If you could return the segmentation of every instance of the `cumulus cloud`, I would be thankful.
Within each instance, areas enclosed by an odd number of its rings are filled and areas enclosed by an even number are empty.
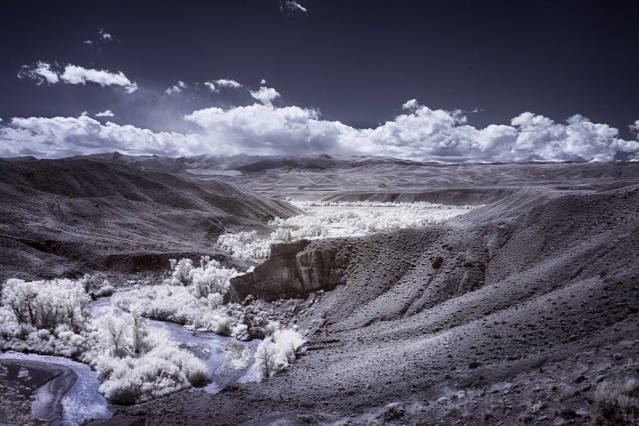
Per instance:
[[[74,85],[90,83],[98,84],[103,87],[110,86],[119,86],[124,88],[128,94],[137,90],[137,84],[129,80],[121,71],[116,73],[104,70],[88,69],[78,66],[69,64],[62,69],[54,70],[51,64],[40,61],[35,64],[30,66],[22,66],[18,74],[18,78],[23,79],[27,78],[35,80],[39,86],[45,82],[51,84],[55,84],[61,82]]]
[[[181,81],[178,81],[178,83],[166,89],[165,92],[168,96],[173,94],[182,92],[184,89],[188,88],[188,86],[185,82]]]
[[[108,109],[102,112],[99,112],[95,114],[95,117],[114,117],[114,113],[110,110]]]
[[[419,106],[419,105],[416,99],[412,99],[406,102],[402,105],[402,109],[410,111],[412,111],[416,110]]]
[[[526,112],[512,119],[510,124],[493,124],[483,128],[476,128],[467,124],[466,116],[461,112],[427,108],[412,100],[404,104],[404,113],[374,128],[357,129],[336,121],[323,120],[318,110],[293,106],[278,108],[267,102],[224,109],[215,107],[198,110],[184,116],[185,121],[195,124],[198,130],[191,133],[157,132],[128,125],[102,124],[91,117],[15,118],[0,129],[0,156],[32,155],[50,157],[117,150],[125,153],[138,154],[180,155],[253,153],[278,155],[308,153],[380,155],[427,161],[464,162],[581,161],[612,161],[618,152],[633,154],[639,153],[639,142],[619,139],[618,130],[605,124],[594,123],[579,114],[571,117],[564,123],[557,123],[547,117]]]
[[[41,117],[13,118],[7,126],[0,128],[0,155],[6,157],[32,155],[43,158],[52,158],[74,155],[118,151],[134,154],[187,155],[197,150],[198,140],[193,136],[170,132],[155,132],[129,125],[119,125],[109,122],[102,124],[98,121],[85,115],[77,117],[61,117],[45,118]]]
[[[265,105],[271,105],[274,100],[281,96],[274,88],[260,87],[259,91],[250,91],[251,96]]]
[[[270,105],[255,104],[225,110],[218,108],[209,108],[196,111],[186,116],[186,120],[197,124],[203,129],[204,139],[223,142],[228,148],[230,153],[236,154],[248,151],[261,154],[276,154],[318,152],[345,153],[339,145],[340,135],[351,128],[340,123],[320,120],[318,111],[294,106],[279,108],[275,108]]]
[[[51,69],[51,64],[42,61],[38,61],[37,63],[31,66],[26,65],[22,66],[18,74],[18,79],[31,79],[36,81],[38,86],[46,82],[49,84],[55,84],[60,81],[58,73]]]

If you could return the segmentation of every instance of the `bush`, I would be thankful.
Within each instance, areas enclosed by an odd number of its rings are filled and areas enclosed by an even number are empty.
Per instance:
[[[629,379],[623,383],[619,382],[602,382],[597,388],[595,394],[595,400],[599,406],[600,415],[598,419],[598,423],[604,425],[631,426],[635,426],[639,424],[639,382],[634,379]]]
[[[49,281],[39,281],[27,282],[17,279],[9,279],[4,285],[2,293],[2,301],[13,313],[18,323],[29,325],[37,329],[46,329],[53,332],[59,324],[65,324],[71,327],[76,332],[80,331],[87,315],[86,308],[91,300],[81,282],[64,279]]]
[[[164,284],[157,286],[140,287],[116,294],[112,300],[115,305],[125,310],[138,312],[142,316],[159,320],[169,321],[226,336],[231,335],[233,327],[231,319],[222,307],[223,303],[223,297],[230,285],[230,279],[239,274],[235,269],[223,268],[220,263],[206,256],[201,258],[200,267],[195,267],[190,259],[171,260],[172,273],[170,279],[165,280]]]
[[[99,390],[112,402],[127,404],[141,402],[196,385],[204,384],[206,377],[206,366],[193,355],[187,352],[180,350],[167,331],[150,327],[147,321],[138,315],[111,309],[95,321],[95,336],[98,346],[93,354],[87,354],[86,358],[91,362],[103,382]]]
[[[275,331],[272,336],[266,338],[258,347],[255,354],[256,364],[264,379],[272,376],[277,372],[287,367],[289,363],[295,360],[298,349],[302,347],[306,341],[300,333],[294,330],[288,329]]]
[[[2,290],[2,306],[0,310],[0,348],[59,355],[70,357],[78,357],[95,368],[103,382],[100,389],[111,402],[130,403],[143,401],[202,383],[206,380],[206,367],[192,354],[180,350],[175,342],[170,339],[168,332],[150,327],[147,320],[141,317],[138,312],[128,313],[112,308],[95,320],[91,317],[87,308],[91,298],[87,292],[95,288],[88,277],[75,281],[66,279],[28,282],[16,279],[8,280]],[[178,287],[192,298],[188,288]],[[222,328],[229,329],[228,323],[224,323]],[[204,299],[204,304],[208,304],[208,299]],[[105,283],[98,289],[104,289]]]
[[[274,243],[290,242],[302,239],[315,239],[329,236],[362,235],[378,232],[392,231],[404,228],[413,228],[442,223],[475,207],[469,206],[447,206],[425,202],[405,203],[362,202],[305,202],[296,204],[307,213],[286,219],[276,218],[268,224],[275,228],[269,237],[263,238],[259,237],[256,231],[224,234],[219,237],[217,243],[219,247],[234,256],[250,260],[263,260],[270,257],[270,246]]]
[[[84,287],[82,282],[65,279],[27,282],[19,279],[8,279],[2,289],[2,309],[0,309],[0,333],[3,347],[21,351],[29,351],[66,356],[74,356],[84,350],[86,326],[90,317],[87,307],[91,300]]]

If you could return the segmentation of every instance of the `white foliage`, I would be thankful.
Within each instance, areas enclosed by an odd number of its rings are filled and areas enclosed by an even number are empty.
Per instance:
[[[289,363],[295,360],[296,351],[303,346],[306,341],[300,333],[292,329],[276,330],[273,335],[263,340],[258,347],[255,356],[257,368],[262,372],[263,377],[269,377],[273,375],[278,371],[287,367]]]
[[[89,314],[86,308],[91,300],[84,287],[82,282],[65,279],[29,282],[18,279],[8,279],[2,290],[2,307],[0,311],[0,333],[3,337],[3,345],[18,351],[30,351],[67,356],[72,356],[83,350],[85,339],[82,335],[85,329]]]
[[[2,304],[12,310],[18,323],[30,325],[38,329],[47,329],[52,330],[59,324],[66,324],[76,329],[80,328],[86,315],[85,309],[91,300],[80,282],[67,279],[62,279],[50,281],[38,281],[28,282],[17,279],[8,279],[2,290]]]
[[[190,259],[170,260],[172,271],[171,278],[167,280],[161,285],[154,286],[138,287],[115,295],[112,300],[115,305],[127,311],[134,311],[145,317],[178,323],[202,330],[212,331],[218,334],[229,335],[232,326],[230,317],[221,309],[223,302],[223,296],[227,291],[230,284],[230,279],[239,274],[235,269],[224,268],[216,261],[206,256],[201,259],[199,267],[194,266]]]
[[[173,285],[182,285],[189,286],[191,290],[196,297],[207,297],[209,294],[216,293],[224,294],[228,289],[230,279],[239,274],[235,269],[224,268],[215,260],[211,260],[209,256],[203,256],[200,261],[200,267],[195,267],[190,259],[182,259],[178,261],[171,259],[170,263],[173,270],[171,277],[166,283]]]
[[[92,362],[99,376],[103,381],[100,390],[109,401],[121,403],[138,403],[204,382],[206,375],[206,366],[191,354],[180,350],[167,331],[150,327],[147,321],[137,315],[112,309],[95,321],[95,325],[98,348]]]
[[[127,311],[134,311],[145,317],[178,323],[200,330],[212,331],[217,334],[230,335],[233,326],[232,320],[223,308],[223,296],[227,291],[230,284],[230,279],[239,274],[235,269],[224,268],[216,261],[206,256],[201,259],[199,267],[194,266],[190,259],[170,260],[173,269],[171,277],[161,285],[155,286],[138,287],[115,295],[112,300],[115,305]]]
[[[271,244],[295,241],[302,239],[314,239],[335,236],[343,236],[364,235],[379,232],[393,231],[399,229],[423,227],[428,225],[439,224],[477,207],[471,206],[448,206],[426,202],[406,203],[372,202],[310,202],[294,203],[306,213],[286,219],[276,218],[268,224],[276,229],[268,238],[260,238],[255,231],[221,235],[218,239],[218,246],[236,257],[252,260],[263,260],[269,258]]]
[[[207,308],[208,300],[201,300],[195,297],[188,287],[167,285],[167,284],[152,286],[147,286],[116,293],[112,298],[112,302],[117,306],[128,311],[138,311],[142,316],[159,320],[168,321],[183,324],[187,324],[203,310]]]
[[[131,403],[143,401],[201,383],[206,378],[206,367],[190,353],[181,351],[169,337],[167,332],[149,327],[148,321],[140,317],[139,312],[128,313],[114,309],[106,310],[98,319],[93,319],[86,308],[91,300],[87,290],[93,288],[93,277],[85,277],[79,280],[65,279],[27,282],[17,279],[9,279],[2,288],[2,305],[0,309],[0,349],[61,355],[69,357],[78,356],[97,370],[103,382],[100,390],[113,402]],[[191,297],[194,297],[187,287],[174,287],[182,290]],[[108,288],[108,283],[104,283],[100,289]]]

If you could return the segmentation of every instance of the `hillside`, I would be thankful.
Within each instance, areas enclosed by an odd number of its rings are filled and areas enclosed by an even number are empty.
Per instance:
[[[639,186],[631,185],[618,189],[594,191],[561,191],[551,188],[525,188],[442,226],[365,237],[317,241],[306,247],[305,252],[331,254],[343,267],[340,284],[298,315],[300,326],[315,328],[306,353],[286,372],[261,383],[235,387],[217,395],[195,392],[175,395],[125,410],[111,420],[96,424],[134,424],[143,418],[146,424],[278,424],[505,424],[593,424],[600,413],[593,393],[602,382],[619,383],[638,377],[639,321],[639,223],[636,219],[639,203]],[[332,266],[315,263],[318,271]]]
[[[0,260],[0,281],[12,276],[29,278],[77,275],[94,270],[129,272],[166,269],[169,257],[214,253],[213,244],[221,233],[251,228],[266,229],[265,223],[276,216],[283,217],[296,213],[296,209],[285,203],[269,199],[229,184],[213,180],[199,181],[159,171],[145,171],[118,164],[81,159],[41,160],[0,160],[0,246],[5,254]]]

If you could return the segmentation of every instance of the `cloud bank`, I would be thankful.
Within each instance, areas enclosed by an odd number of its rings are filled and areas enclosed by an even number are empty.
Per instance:
[[[116,86],[124,88],[127,93],[135,92],[138,88],[137,84],[131,81],[121,72],[111,72],[106,70],[88,69],[78,66],[70,64],[66,65],[63,69],[54,69],[52,65],[45,62],[40,61],[35,64],[30,66],[24,65],[20,70],[18,74],[18,78],[23,79],[30,79],[35,80],[39,86],[45,82],[49,84],[63,83],[77,85],[85,85],[89,83],[99,84],[101,87]]]
[[[200,142],[193,136],[167,132],[155,132],[129,125],[120,125],[109,122],[103,124],[87,115],[76,117],[61,117],[45,118],[41,117],[13,118],[8,126],[0,128],[0,155],[6,157],[31,155],[40,158],[54,158],[75,155],[98,153],[119,150],[132,154],[152,154],[176,156],[189,154],[199,149],[195,146]]]
[[[318,110],[294,106],[274,107],[269,101],[273,95],[264,97],[263,103],[224,109],[215,107],[197,110],[183,117],[199,130],[189,133],[161,132],[108,122],[104,124],[88,116],[43,118],[14,118],[0,128],[0,156],[34,155],[40,157],[53,157],[114,151],[132,154],[185,155],[213,154],[230,155],[249,152],[254,154],[277,155],[312,153],[379,155],[424,161],[465,162],[584,161],[613,161],[618,151],[639,157],[639,142],[619,139],[618,130],[605,124],[594,123],[579,115],[572,116],[564,123],[557,123],[547,117],[526,112],[514,117],[509,125],[495,124],[479,129],[467,124],[467,119],[461,111],[447,111],[429,108],[412,99],[403,105],[405,112],[385,123],[371,129],[357,129],[337,121],[322,120]]]

